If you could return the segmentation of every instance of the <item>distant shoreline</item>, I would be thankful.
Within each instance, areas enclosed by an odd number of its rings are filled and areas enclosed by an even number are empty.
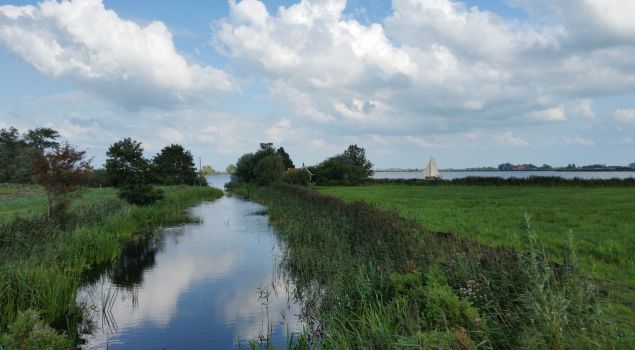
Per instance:
[[[509,170],[487,169],[440,169],[439,172],[635,172],[635,169],[543,169],[521,170]],[[421,172],[424,170],[422,169],[379,169],[374,172]]]

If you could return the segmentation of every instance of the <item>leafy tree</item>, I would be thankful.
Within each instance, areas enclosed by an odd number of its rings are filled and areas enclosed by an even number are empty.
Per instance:
[[[236,168],[232,175],[232,183],[256,183],[262,185],[270,184],[280,180],[283,174],[287,169],[287,165],[293,165],[290,157],[285,165],[285,158],[282,154],[288,155],[283,148],[276,150],[271,143],[261,143],[259,150],[254,153],[247,153],[240,157],[236,164]]]
[[[357,145],[351,145],[344,153],[329,158],[311,169],[315,175],[316,183],[321,184],[342,184],[357,185],[368,179],[373,174],[372,163],[366,159],[365,150]]]
[[[366,158],[365,152],[364,148],[360,147],[356,145],[350,145],[344,152],[344,156],[350,159],[354,165],[362,168],[363,172],[362,176],[366,178],[371,177],[374,173],[373,168],[373,164],[369,161]]]
[[[65,213],[70,203],[69,196],[81,182],[84,174],[91,170],[90,161],[85,158],[85,152],[76,150],[73,146],[67,143],[63,143],[62,145],[43,155],[39,156],[34,166],[35,180],[46,189],[48,202],[48,214],[49,218],[63,219]]]
[[[510,163],[503,163],[498,166],[498,169],[501,171],[510,171],[514,169],[514,165]]]
[[[184,149],[181,145],[173,144],[164,148],[153,158],[153,165],[154,171],[160,183],[167,185],[177,185],[179,184],[194,185],[196,181],[197,176],[192,154]]]
[[[55,140],[60,137],[58,132],[50,128],[38,128],[34,130],[30,130],[21,138],[17,128],[11,127],[8,129],[0,129],[0,182],[29,183],[33,182],[33,167],[37,159],[44,154],[45,150],[59,148],[59,143]]]
[[[206,175],[212,175],[216,174],[216,172],[212,167],[211,165],[203,165],[200,171],[201,174]]]
[[[50,148],[57,148],[60,144],[55,140],[60,137],[59,133],[55,130],[50,128],[37,128],[33,130],[29,130],[24,136],[24,140],[28,143],[32,145],[36,148],[43,151]]]
[[[106,171],[111,182],[114,186],[119,188],[119,196],[132,204],[143,205],[151,204],[162,198],[162,191],[153,188],[150,184],[151,180],[150,165],[149,161],[143,157],[143,149],[140,142],[135,141],[130,138],[127,138],[112,145],[107,152]]]
[[[231,175],[232,174],[236,171],[236,166],[232,164],[229,164],[226,169],[226,173]]]
[[[255,174],[256,159],[254,153],[247,153],[240,157],[237,162],[235,171],[231,175],[232,182],[240,182],[247,183],[252,182],[255,178],[254,172]]]
[[[284,149],[285,148],[281,147],[275,152],[281,156],[285,167],[285,171],[287,169],[291,169],[295,168],[295,166],[289,155]]]
[[[33,183],[34,166],[38,158],[43,155],[42,151],[34,147],[23,142],[17,144],[14,160],[13,171],[13,178],[11,182],[20,183]]]
[[[149,179],[149,175],[150,165],[147,159],[143,158],[143,151],[142,144],[129,138],[127,138],[111,145],[107,153],[108,158],[105,167],[111,182],[116,187],[120,187],[125,184],[133,183],[147,183]]]
[[[286,169],[284,164],[283,157],[278,154],[268,154],[261,159],[257,164],[255,170],[255,178],[257,183],[261,185],[267,185],[279,181]]]
[[[17,128],[11,127],[8,129],[0,129],[0,182],[13,182],[15,171],[15,161],[19,140],[19,134]]]

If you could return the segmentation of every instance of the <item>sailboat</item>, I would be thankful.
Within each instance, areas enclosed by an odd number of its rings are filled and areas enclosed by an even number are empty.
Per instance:
[[[428,163],[427,167],[426,168],[423,172],[425,179],[430,180],[439,179],[440,177],[440,173],[437,166],[436,162],[434,158],[431,158]]]

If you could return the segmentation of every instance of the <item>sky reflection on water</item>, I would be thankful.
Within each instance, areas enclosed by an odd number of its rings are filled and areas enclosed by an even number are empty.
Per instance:
[[[293,283],[277,269],[282,248],[269,225],[267,216],[259,214],[264,210],[262,206],[233,197],[224,197],[212,203],[207,203],[193,209],[193,214],[204,219],[201,224],[168,229],[161,238],[135,244],[120,260],[82,289],[78,296],[78,302],[86,302],[93,305],[92,319],[95,329],[86,338],[85,349],[145,349],[209,348],[228,349],[237,348],[237,339],[253,339],[266,334],[270,329],[275,343],[283,344],[288,332],[298,331],[300,327],[298,316],[300,309],[293,299]]]

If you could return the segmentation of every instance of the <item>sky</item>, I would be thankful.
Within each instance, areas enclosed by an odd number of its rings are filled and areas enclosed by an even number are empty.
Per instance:
[[[506,162],[563,165],[570,163],[624,165],[635,162],[635,26],[635,2],[618,0],[490,0],[486,1],[418,0],[314,0],[144,1],[140,0],[0,1],[0,128],[15,127],[22,131],[44,126],[55,128],[67,140],[88,152],[97,168],[103,165],[109,145],[128,136],[142,142],[148,158],[170,143],[182,144],[204,163],[222,170],[244,153],[256,150],[262,141],[285,147],[296,164],[314,164],[355,144],[365,148],[369,159],[378,167],[422,168],[432,156],[442,168],[493,166]]]

